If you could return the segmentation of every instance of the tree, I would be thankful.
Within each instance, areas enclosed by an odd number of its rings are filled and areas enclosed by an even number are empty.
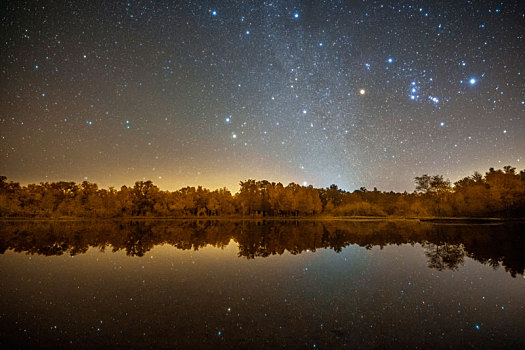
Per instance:
[[[436,194],[440,195],[451,191],[451,185],[448,179],[444,180],[442,175],[438,175],[430,176],[425,174],[420,177],[415,177],[416,187],[416,192],[426,194]]]
[[[240,182],[240,191],[234,196],[225,188],[213,191],[200,187],[186,187],[174,192],[162,191],[150,181],[137,181],[133,187],[122,186],[118,191],[114,189],[100,189],[97,184],[84,181],[79,185],[72,182],[63,181],[22,186],[12,181],[8,182],[6,176],[0,176],[0,216],[46,217],[75,216],[105,217],[126,216],[208,216],[257,213],[265,215],[280,216],[316,215],[322,212],[337,215],[348,215],[485,216],[525,216],[525,170],[518,172],[514,167],[506,166],[499,170],[491,168],[484,176],[477,172],[456,182],[452,188],[449,180],[440,175],[424,175],[415,178],[416,189],[413,194],[378,191],[376,187],[372,192],[362,188],[351,193],[341,190],[335,185],[318,190],[312,186],[301,186],[292,182],[285,187],[280,183],[271,183],[265,180],[259,181],[251,179]]]
[[[260,190],[255,180],[250,179],[240,182],[240,190],[237,198],[241,207],[241,211],[242,215],[251,214],[254,210],[258,209],[258,205],[260,202]]]
[[[521,179],[521,175],[516,173],[514,168],[510,166],[505,166],[503,170],[495,170],[491,167],[485,175],[485,181],[489,188],[491,201],[494,211],[502,213],[507,216],[511,215],[514,213],[524,212],[523,206],[525,205],[525,184]]]
[[[149,179],[148,181],[137,181],[134,186],[131,192],[131,196],[133,205],[133,211],[135,215],[150,215],[153,213],[153,209],[157,195],[159,191],[158,187],[153,184]]]
[[[333,184],[328,188],[326,190],[326,201],[330,201],[336,208],[338,206],[342,203],[344,191],[340,190],[337,185]]]

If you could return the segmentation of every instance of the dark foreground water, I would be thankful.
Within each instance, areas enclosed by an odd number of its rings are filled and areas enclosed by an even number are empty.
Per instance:
[[[222,349],[293,348],[305,349],[370,348],[525,348],[525,226],[521,224],[491,225],[447,225],[413,222],[199,222],[165,221],[105,222],[2,222],[0,230],[0,347],[5,348],[51,348]]]

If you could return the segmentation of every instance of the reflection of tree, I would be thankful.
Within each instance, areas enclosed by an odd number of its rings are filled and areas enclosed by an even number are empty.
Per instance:
[[[462,245],[452,245],[447,243],[441,244],[426,243],[422,245],[425,247],[425,254],[429,259],[429,267],[437,269],[441,271],[445,269],[456,270],[458,269],[459,265],[463,265],[464,261],[465,253]]]
[[[155,240],[151,233],[151,227],[148,226],[144,227],[144,225],[131,224],[128,233],[128,235],[125,240],[125,248],[128,255],[141,257],[142,256],[151,249],[153,248]]]
[[[109,248],[116,252],[122,250],[132,256],[143,256],[156,245],[167,244],[183,250],[196,250],[209,245],[220,248],[227,246],[232,239],[239,245],[239,257],[250,259],[288,253],[295,254],[325,248],[339,252],[346,246],[353,244],[369,249],[378,246],[422,243],[430,268],[457,270],[465,262],[465,256],[496,268],[501,265],[513,276],[524,273],[525,257],[522,253],[525,246],[525,237],[519,233],[523,231],[523,224],[491,225],[438,225],[417,222],[315,221],[258,222],[248,221],[165,221],[145,220],[132,222],[92,221],[50,222],[4,222],[0,230],[0,253],[10,250],[42,255],[83,254],[92,246],[102,250]]]

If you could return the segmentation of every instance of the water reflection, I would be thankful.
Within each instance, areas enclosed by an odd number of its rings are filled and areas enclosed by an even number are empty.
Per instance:
[[[114,252],[124,250],[128,255],[141,257],[156,245],[168,244],[183,250],[196,250],[209,245],[219,248],[225,248],[232,240],[238,244],[238,256],[249,259],[285,253],[299,254],[305,251],[327,248],[339,252],[346,246],[355,244],[368,249],[375,246],[383,247],[388,245],[413,244],[419,243],[424,247],[429,268],[457,270],[468,257],[496,268],[501,266],[514,277],[518,274],[524,275],[525,257],[522,253],[525,246],[525,237],[519,233],[525,231],[522,223],[511,223],[503,225],[445,225],[417,222],[395,222],[293,221],[281,222],[275,221],[263,222],[221,221],[150,221],[130,222],[114,221],[82,222],[5,222],[0,232],[0,254],[9,250],[49,256],[66,254],[75,255],[84,253],[93,246],[103,250],[110,249]]]

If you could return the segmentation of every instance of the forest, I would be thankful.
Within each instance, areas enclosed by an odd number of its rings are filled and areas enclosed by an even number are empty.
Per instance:
[[[80,184],[66,181],[40,183],[23,186],[16,182],[8,181],[5,176],[0,176],[0,217],[51,218],[83,217],[88,218],[149,217],[349,217],[369,216],[376,217],[503,217],[510,218],[525,217],[525,170],[518,172],[511,165],[500,169],[491,168],[483,175],[477,172],[452,184],[441,175],[423,175],[415,178],[415,190],[411,193],[383,192],[376,189],[368,190],[363,187],[352,192],[342,190],[336,184],[326,188],[317,188],[291,183],[285,186],[279,183],[249,179],[241,182],[239,191],[233,194],[225,188],[212,190],[201,187],[185,187],[173,192],[161,190],[150,181],[137,181],[133,187],[123,186],[118,190],[114,188],[99,188],[97,184],[85,181]]]

